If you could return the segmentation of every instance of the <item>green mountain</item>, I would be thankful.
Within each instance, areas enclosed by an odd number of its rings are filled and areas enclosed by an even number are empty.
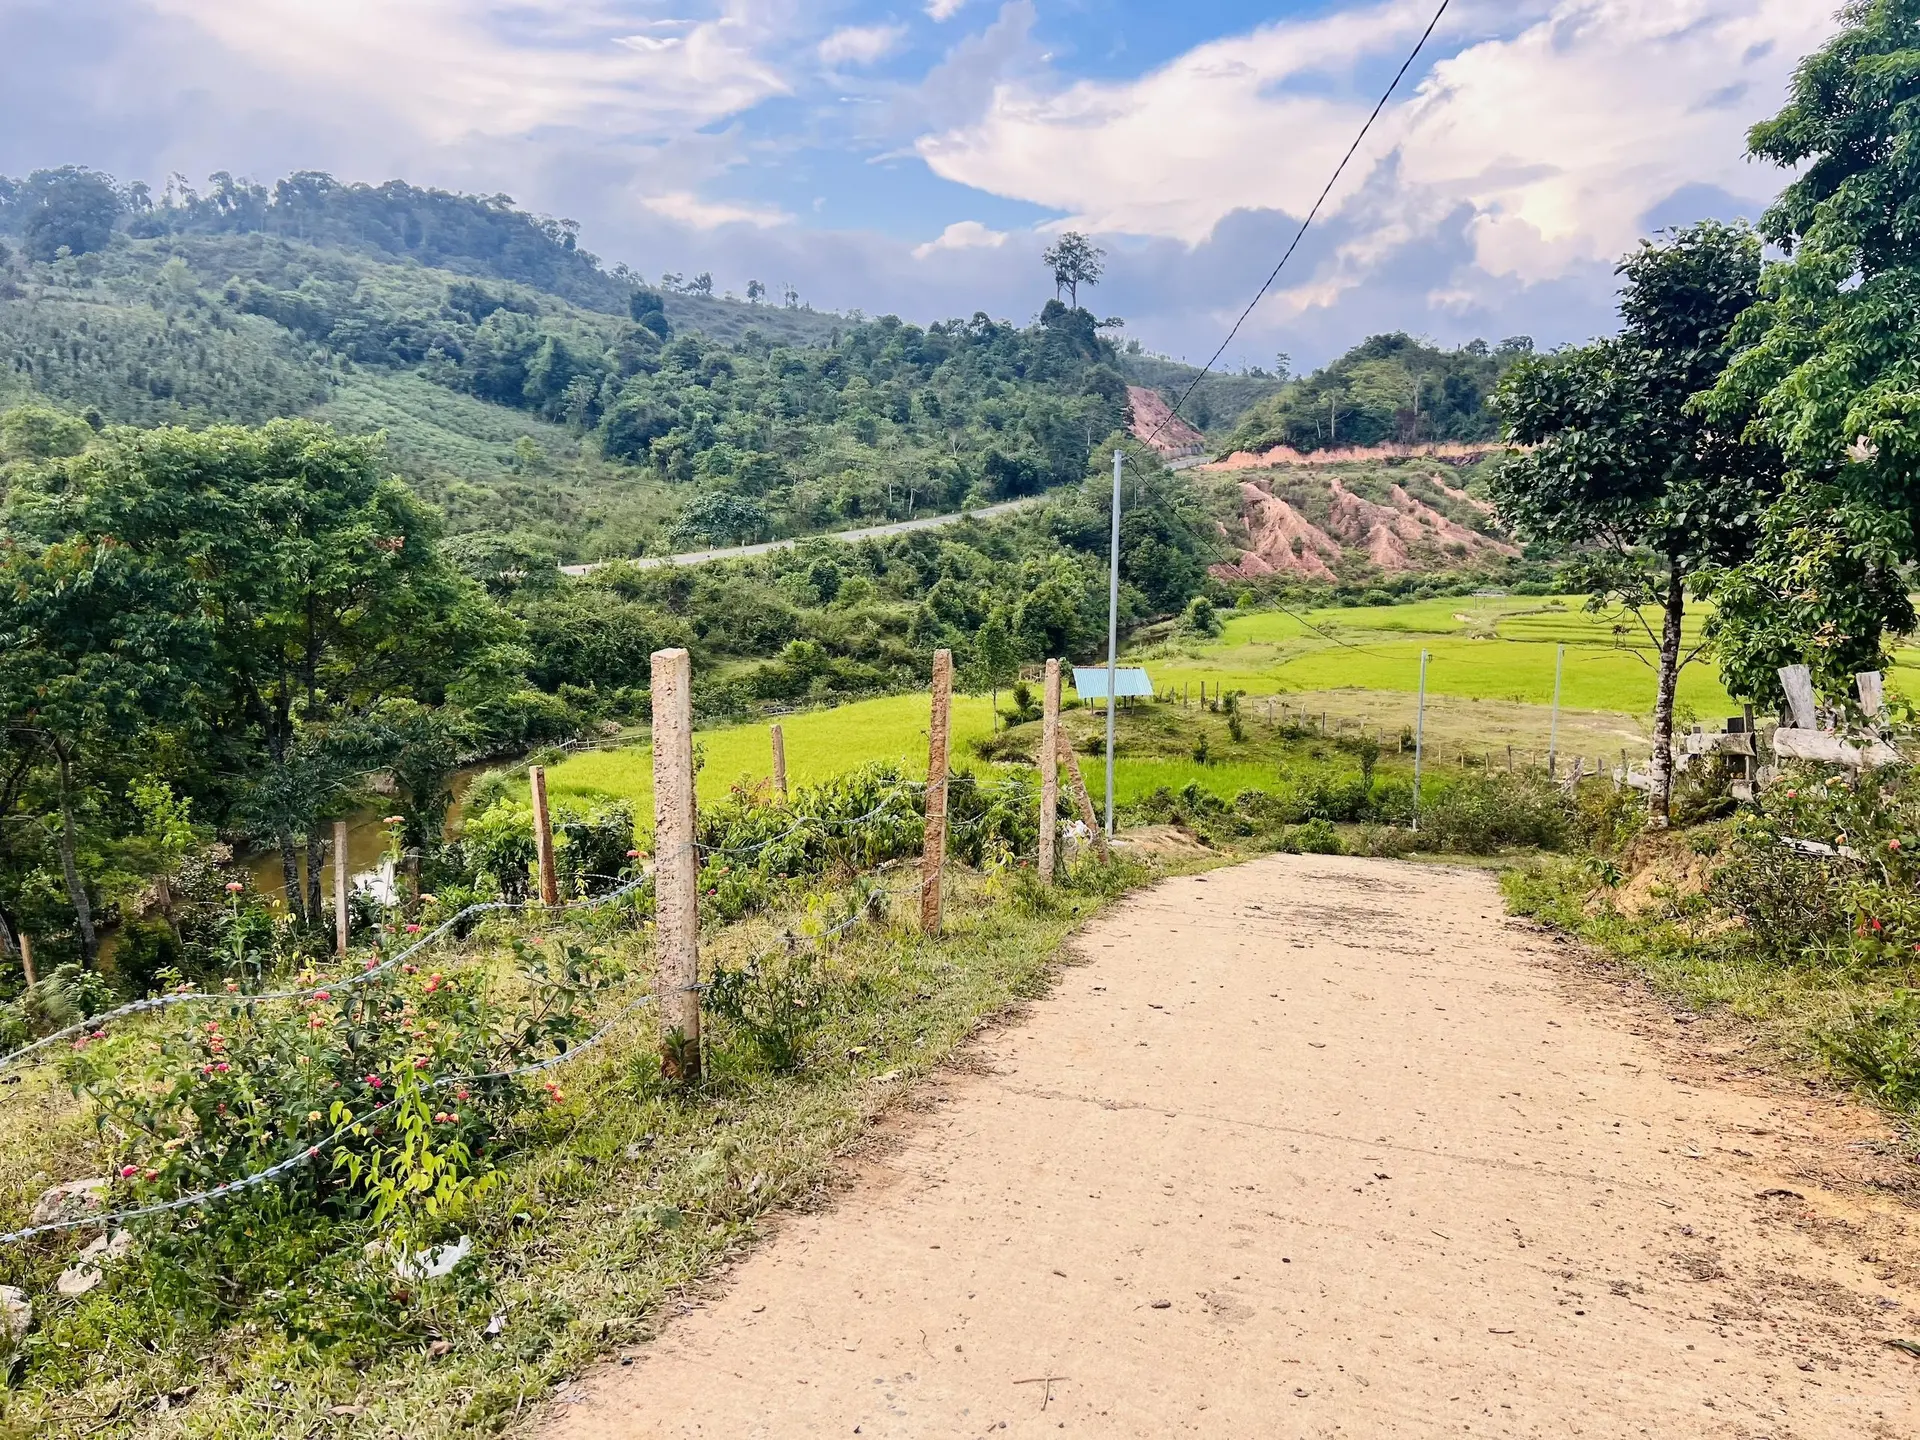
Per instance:
[[[0,182],[0,300],[0,401],[44,400],[103,424],[188,425],[313,415],[350,432],[385,431],[394,464],[461,531],[509,534],[527,550],[571,560],[800,533],[1034,492],[1081,478],[1092,439],[1125,426],[1124,361],[1087,312],[1049,303],[1037,323],[1017,327],[982,316],[928,326],[821,314],[799,306],[716,299],[706,275],[659,289],[579,248],[576,226],[519,212],[507,198],[456,195],[393,182],[374,188],[301,173],[267,188],[216,174],[205,193],[173,187],[160,196],[74,166]]]

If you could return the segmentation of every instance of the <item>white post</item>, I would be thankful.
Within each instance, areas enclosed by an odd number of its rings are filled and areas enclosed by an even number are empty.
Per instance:
[[[1547,767],[1549,779],[1556,775],[1557,757],[1557,722],[1561,699],[1562,677],[1565,647],[1563,643],[1557,647],[1555,680],[1550,725],[1550,737]]]
[[[1114,833],[1114,806],[1115,696],[1117,668],[1117,608],[1119,581],[1119,554],[1121,511],[1121,488],[1124,452],[1116,446],[1113,456],[1113,488],[1110,550],[1109,622],[1107,679],[1105,833],[1110,841]]]
[[[785,804],[789,798],[783,728],[779,723],[771,725],[770,734],[772,762],[772,781],[775,794],[780,803]]]
[[[1418,830],[1420,790],[1422,774],[1424,739],[1424,705],[1426,689],[1426,678],[1429,652],[1422,650],[1420,658],[1420,670],[1416,719],[1416,739],[1413,785],[1413,829]]]

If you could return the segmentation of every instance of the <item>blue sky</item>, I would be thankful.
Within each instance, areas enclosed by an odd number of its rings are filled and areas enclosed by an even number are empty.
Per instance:
[[[647,275],[710,270],[721,289],[792,284],[814,305],[929,320],[979,310],[1024,319],[1052,293],[1037,255],[1062,228],[1089,230],[1108,252],[1109,276],[1091,301],[1154,351],[1201,359],[1260,283],[1436,0],[1180,3],[1169,0],[0,0],[0,173],[73,161],[152,182],[224,169],[267,180],[297,168],[511,195],[530,208],[582,221],[588,246]],[[1333,198],[1324,223],[1250,321],[1227,363],[1320,362],[1377,329],[1404,329],[1449,344],[1526,332],[1548,345],[1611,328],[1614,260],[1653,226],[1759,212],[1783,177],[1742,157],[1745,127],[1777,109],[1795,61],[1833,29],[1827,0],[1459,0]]]

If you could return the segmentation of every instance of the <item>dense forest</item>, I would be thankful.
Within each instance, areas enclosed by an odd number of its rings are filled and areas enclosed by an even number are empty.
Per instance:
[[[1236,422],[1223,450],[1258,452],[1283,445],[1302,452],[1349,446],[1373,446],[1390,443],[1491,442],[1499,435],[1499,422],[1489,402],[1500,379],[1517,359],[1533,354],[1533,341],[1516,336],[1491,347],[1477,339],[1455,350],[1441,350],[1401,333],[1372,336],[1327,366],[1252,405]]]

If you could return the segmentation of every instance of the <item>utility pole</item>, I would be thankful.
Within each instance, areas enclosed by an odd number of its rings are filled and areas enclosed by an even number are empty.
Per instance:
[[[1337,395],[1329,393],[1329,442],[1330,448],[1337,443]]]
[[[1119,583],[1119,552],[1121,521],[1121,488],[1124,452],[1117,446],[1113,454],[1113,484],[1110,555],[1108,662],[1107,668],[1105,834],[1110,841],[1114,834],[1114,812],[1115,694],[1117,670],[1117,607]]]

